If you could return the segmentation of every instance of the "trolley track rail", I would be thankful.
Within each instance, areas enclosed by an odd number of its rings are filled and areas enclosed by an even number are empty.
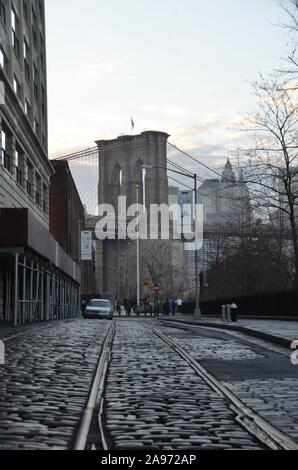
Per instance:
[[[195,359],[179,345],[166,335],[155,329],[154,328],[153,333],[166,343],[182,357],[203,380],[215,391],[227,399],[236,415],[236,421],[240,423],[249,433],[253,435],[270,449],[275,450],[298,450],[298,444],[287,435],[283,433],[266,421],[250,408],[245,405],[242,401],[219,381]]]
[[[88,401],[82,417],[81,421],[74,445],[74,450],[84,450],[87,444],[93,417],[95,419],[94,413],[98,412],[97,423],[100,443],[103,449],[104,450],[108,450],[108,442],[106,437],[102,418],[104,406],[104,398],[103,396],[106,376],[111,353],[113,340],[115,333],[115,321],[113,321],[104,341],[101,353],[93,381]],[[90,444],[94,450],[94,443],[90,442]]]
[[[153,329],[146,324],[146,329],[150,329],[152,333],[176,352],[210,388],[218,394],[226,399],[228,404],[235,415],[235,421],[239,424],[263,445],[267,448],[273,450],[298,450],[298,444],[288,436],[265,420],[252,409],[248,407],[232,392],[226,387],[194,358],[171,338],[157,329]],[[114,337],[116,332],[116,322],[114,320],[106,336],[98,363],[87,404],[83,414],[74,445],[74,450],[83,450],[87,448],[97,449],[99,444],[102,450],[111,450],[113,446],[109,439],[105,429],[104,416],[105,407],[104,392],[109,363],[111,358]],[[92,423],[96,424],[96,440],[90,435]]]

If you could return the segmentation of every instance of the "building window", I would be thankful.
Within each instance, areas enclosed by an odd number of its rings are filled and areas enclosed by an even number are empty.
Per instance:
[[[23,11],[25,19],[28,21],[28,9],[27,0],[23,0]]]
[[[42,115],[43,119],[46,120],[46,108],[45,101],[46,103],[45,94],[45,90],[43,86],[41,88],[41,93],[42,103],[41,107]]]
[[[36,14],[33,8],[32,9],[32,33],[33,43],[36,48],[37,45],[37,19]]]
[[[0,0],[0,17],[4,24],[5,26],[6,24],[6,10],[4,4],[2,0]]]
[[[8,170],[11,174],[13,169],[11,159],[7,149],[8,143],[8,138],[9,138],[8,134],[5,129],[2,129],[1,134],[1,163],[7,171]]]
[[[31,163],[27,160],[25,173],[26,181],[26,185],[27,193],[31,198],[33,194],[33,167]]]
[[[0,45],[0,67],[5,70],[7,69],[8,61],[8,60],[4,51],[2,47]]]
[[[43,9],[42,2],[39,0],[39,14],[42,19],[43,16]]]
[[[21,154],[20,150],[18,146],[16,146],[15,153],[15,160],[16,176],[16,180],[18,183],[18,184],[22,185],[22,175],[21,166],[21,162],[20,158]]]
[[[6,147],[6,134],[3,129],[1,132],[1,163],[4,167],[4,162]]]
[[[26,39],[27,38],[24,38],[23,49],[24,57],[24,61],[25,75],[28,80],[30,80],[30,73],[29,56],[30,52],[29,47],[29,45]]]
[[[17,98],[21,98],[21,86],[17,78],[16,77],[15,75],[13,81],[13,86],[15,94],[19,97]]]
[[[45,149],[47,145],[46,138],[45,134],[42,134],[42,145]]]
[[[31,117],[31,108],[30,103],[28,99],[25,99],[25,112],[28,118],[30,119]]]
[[[48,188],[44,183],[43,185],[43,212],[46,213],[48,212]]]
[[[45,65],[44,56],[43,52],[41,52],[40,57],[41,68],[44,72],[45,70]]]
[[[39,124],[37,120],[38,119],[34,119],[34,131],[37,135],[39,131]]]
[[[44,51],[43,53],[44,49],[44,42],[42,34],[40,32],[40,60],[41,68],[44,72],[45,68],[45,66]]]
[[[33,69],[33,77],[34,95],[37,102],[38,102],[39,97],[38,88],[38,79],[39,79],[38,75],[38,71],[35,63],[34,62]]]
[[[19,41],[18,32],[19,26],[19,22],[18,18],[14,9],[12,7],[11,12],[12,32],[12,44],[15,51],[18,57],[19,57],[20,53]]]
[[[4,67],[5,60],[4,57],[4,53],[1,47],[0,50],[0,65],[3,69]]]
[[[37,173],[36,176],[36,183],[35,200],[37,205],[41,207],[41,178]]]

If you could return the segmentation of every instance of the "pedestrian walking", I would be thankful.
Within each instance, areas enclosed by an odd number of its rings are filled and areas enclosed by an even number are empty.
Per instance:
[[[171,307],[170,304],[169,299],[166,299],[166,300],[163,306],[163,311],[164,315],[169,315]]]
[[[131,306],[128,300],[128,299],[125,298],[124,301],[124,306],[126,313],[127,316],[130,316],[131,312]]]
[[[171,302],[171,307],[172,315],[176,315],[177,303],[175,299],[172,299]]]

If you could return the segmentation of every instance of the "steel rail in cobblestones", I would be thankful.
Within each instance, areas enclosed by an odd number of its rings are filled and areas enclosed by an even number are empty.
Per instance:
[[[96,406],[99,404],[99,408],[98,423],[101,441],[103,450],[108,450],[107,441],[105,437],[104,430],[101,419],[103,410],[103,396],[106,376],[112,345],[113,339],[115,332],[115,322],[113,321],[104,341],[102,351],[93,381],[87,405],[84,411],[76,438],[74,445],[74,450],[85,450],[87,442],[92,420]],[[94,449],[94,443],[92,447]]]
[[[153,333],[166,343],[186,361],[193,369],[214,391],[223,396],[229,401],[231,408],[236,414],[236,421],[242,425],[246,430],[269,448],[273,450],[298,450],[298,444],[287,435],[280,431],[265,420],[254,411],[248,407],[235,395],[220,382],[195,359],[187,352],[170,338],[154,328]]]

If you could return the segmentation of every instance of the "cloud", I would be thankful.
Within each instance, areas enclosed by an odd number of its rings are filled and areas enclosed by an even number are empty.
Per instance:
[[[82,66],[78,73],[79,76],[83,78],[95,78],[99,76],[103,73],[110,73],[114,72],[122,67],[126,63],[126,59],[122,59],[118,61],[114,62],[105,62],[104,57],[90,59],[89,63]]]
[[[121,78],[119,79],[124,80],[137,80],[137,77],[134,75],[123,75],[119,77]]]
[[[206,164],[212,166],[220,165],[235,151],[239,148],[247,147],[248,133],[240,131],[240,124],[243,120],[243,116],[235,109],[220,109],[216,112],[204,113],[174,106],[145,105],[132,112],[136,126],[135,133],[139,133],[146,130],[154,130],[167,132],[170,136],[169,141],[177,145],[182,149],[201,159]],[[130,133],[130,112],[128,116],[111,112],[98,112],[85,112],[72,121],[50,122],[50,151],[52,155],[57,155],[71,152],[75,146],[80,149],[93,146],[96,139],[112,139],[125,132]],[[207,173],[201,168],[197,168],[205,178]]]
[[[140,108],[146,112],[160,114],[167,116],[180,116],[193,115],[197,115],[197,112],[192,110],[185,109],[173,106],[166,106],[150,105],[146,105]]]

